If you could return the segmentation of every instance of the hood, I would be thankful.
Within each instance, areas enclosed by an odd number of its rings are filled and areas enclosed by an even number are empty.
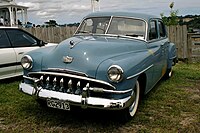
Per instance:
[[[109,37],[89,36],[79,36],[77,37],[73,37],[66,40],[59,44],[54,50],[47,54],[43,57],[42,65],[42,69],[45,70],[50,68],[65,69],[79,72],[84,73],[91,77],[95,78],[96,71],[99,65],[104,61],[111,58],[132,52],[137,52],[141,50],[146,48],[145,42],[143,41],[138,40],[113,37],[107,38]]]

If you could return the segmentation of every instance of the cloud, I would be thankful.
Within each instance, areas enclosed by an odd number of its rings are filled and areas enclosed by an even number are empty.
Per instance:
[[[38,11],[36,15],[41,16],[45,16],[50,14],[48,12],[44,12],[40,11],[39,12]]]
[[[73,4],[71,10],[75,10],[80,11],[90,10],[91,9],[90,6],[85,5],[81,5],[75,4],[74,6]]]
[[[62,23],[78,22],[86,15],[91,12],[91,0],[15,0],[16,2],[17,3],[24,6],[28,6],[28,15],[31,21],[34,21],[40,23],[48,21],[48,19],[54,19],[59,22]],[[107,10],[116,11],[129,11],[147,13],[151,14],[158,15],[162,13],[168,14],[170,10],[169,5],[172,1],[152,0],[100,0],[100,9],[103,11]],[[200,1],[198,0],[182,1],[184,0],[174,0],[175,4],[174,7],[175,11],[177,8],[181,13],[200,14]]]
[[[20,2],[16,4],[24,6],[29,7],[28,10],[29,11],[36,11],[40,10],[40,4],[39,3],[25,2]]]

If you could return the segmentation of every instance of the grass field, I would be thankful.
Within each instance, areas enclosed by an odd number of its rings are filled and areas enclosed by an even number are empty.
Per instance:
[[[190,64],[178,63],[174,68],[174,73],[172,78],[168,80],[161,80],[157,86],[147,95],[144,98],[139,107],[139,109],[135,117],[131,120],[127,122],[121,122],[116,113],[115,112],[94,110],[84,110],[76,109],[69,112],[55,109],[45,108],[38,105],[33,98],[18,91],[18,85],[20,80],[13,82],[9,80],[0,81],[0,132],[25,132],[23,133],[32,132],[77,132],[81,133],[104,132],[118,132],[122,133],[133,132],[155,132],[170,133],[178,132],[183,133],[187,132],[196,133],[200,132],[200,64]]]

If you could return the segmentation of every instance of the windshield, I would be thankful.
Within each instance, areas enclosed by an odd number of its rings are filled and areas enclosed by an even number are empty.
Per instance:
[[[88,18],[84,20],[81,24],[81,25],[78,30],[76,34],[83,33],[99,34],[105,34],[107,28],[111,17],[96,17],[92,18]]]
[[[145,36],[146,30],[145,21],[138,19],[131,18],[117,17],[93,17],[91,18],[87,18],[84,20],[83,21],[77,31],[76,34],[90,34],[94,35],[96,34],[115,35],[125,37],[132,37],[145,40]]]

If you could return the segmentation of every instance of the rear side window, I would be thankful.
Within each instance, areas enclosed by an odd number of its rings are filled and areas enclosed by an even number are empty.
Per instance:
[[[25,32],[21,30],[16,30],[17,29],[13,30],[7,30],[7,33],[11,42],[13,47],[26,47],[33,46],[37,46],[37,40]]]
[[[7,36],[5,30],[0,30],[0,48],[10,48],[11,46]]]
[[[153,20],[150,22],[150,27],[149,36],[149,40],[157,39],[158,38],[157,27],[156,22],[157,21]]]
[[[160,21],[158,21],[159,29],[159,33],[160,37],[166,37],[166,32],[164,24]]]

